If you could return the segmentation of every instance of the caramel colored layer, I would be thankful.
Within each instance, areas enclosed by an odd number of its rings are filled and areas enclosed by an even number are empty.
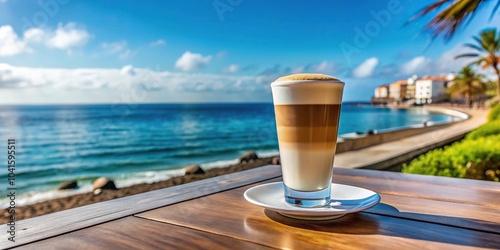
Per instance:
[[[324,152],[326,153],[335,151],[337,145],[336,142],[314,142],[308,143],[296,142],[292,142],[280,141],[280,145],[279,143],[280,150],[297,151],[306,153],[310,151],[320,152]]]
[[[339,79],[328,75],[322,74],[309,74],[303,73],[305,74],[294,74],[281,77],[274,81],[277,82],[283,81],[302,80],[337,80]]]
[[[339,119],[341,104],[313,104],[311,105],[275,105],[275,114],[276,118],[277,126],[308,127],[337,127]]]
[[[277,126],[278,134],[278,138],[280,142],[285,142],[308,143],[312,143],[325,144],[322,146],[327,146],[327,144],[335,144],[337,139],[337,133],[338,129],[336,126],[322,127],[301,127],[281,126]]]

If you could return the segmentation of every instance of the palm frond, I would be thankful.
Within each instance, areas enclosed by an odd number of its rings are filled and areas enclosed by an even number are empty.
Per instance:
[[[430,30],[434,37],[443,34],[446,40],[452,39],[451,38],[460,25],[469,18],[473,17],[477,8],[485,0],[463,0],[461,1],[456,1],[439,13],[426,25],[425,29]]]
[[[481,37],[474,36],[473,39],[479,46],[477,47],[483,48],[480,50],[484,51],[487,51],[488,50],[486,46],[485,47],[485,43],[482,35],[481,33]]]
[[[472,48],[480,52],[483,50],[482,48],[474,44],[468,43],[463,45],[466,47]]]
[[[438,1],[425,7],[425,8],[420,11],[415,15],[410,18],[407,22],[407,23],[411,22],[436,10],[442,6],[443,5],[448,3],[449,2],[454,1],[452,0],[438,0]]]
[[[496,43],[495,39],[496,33],[496,29],[485,29],[487,30],[483,30],[480,34],[480,38],[474,37],[478,39],[477,40],[475,39],[484,49],[487,52],[491,52],[495,50],[498,45],[494,43]]]
[[[495,14],[498,10],[498,9],[500,6],[500,1],[497,1],[497,2],[494,8],[493,9],[493,10],[489,18],[489,20],[490,22],[493,18]]]
[[[448,41],[452,38],[457,29],[462,26],[467,26],[477,12],[478,8],[489,0],[439,0],[427,6],[420,11],[415,15],[409,19],[407,23],[411,22],[443,7],[446,6],[443,10],[438,13],[434,18],[430,20],[424,28],[425,31],[430,31],[433,37],[435,38],[441,35]],[[494,13],[498,7],[498,3],[494,11]]]
[[[466,53],[468,54],[463,54],[455,56],[455,60],[456,59],[467,57],[476,57],[480,55],[476,53]]]
[[[500,35],[495,28],[492,29],[486,29],[481,32],[478,36],[474,36],[473,39],[475,42],[475,44],[468,43],[463,46],[467,47],[472,48],[476,50],[481,53],[467,53],[460,55],[456,56],[455,59],[459,58],[470,57],[474,57],[478,58],[467,66],[477,65],[485,69],[489,67],[494,67],[492,68],[497,69],[500,61]]]

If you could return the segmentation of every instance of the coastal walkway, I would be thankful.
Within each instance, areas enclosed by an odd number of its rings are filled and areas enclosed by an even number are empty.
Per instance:
[[[435,148],[441,147],[456,141],[462,139],[465,134],[478,127],[486,122],[489,110],[477,109],[455,109],[458,111],[469,114],[470,118],[466,120],[455,123],[440,129],[406,138],[369,147],[362,149],[345,152],[337,154],[335,160],[335,168],[358,168],[384,170],[388,169],[396,165],[406,162],[423,153]]]

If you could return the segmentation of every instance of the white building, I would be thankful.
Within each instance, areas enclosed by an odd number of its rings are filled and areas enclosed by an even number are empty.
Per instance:
[[[388,98],[389,96],[389,86],[387,85],[383,85],[378,87],[375,89],[374,97],[377,98]]]
[[[407,85],[408,85],[407,80],[402,80],[391,83],[389,86],[389,97],[390,97],[397,101],[402,101],[406,99]]]
[[[433,103],[441,101],[445,97],[446,91],[446,84],[450,81],[449,76],[443,75],[445,76],[428,76],[415,80],[415,100],[417,104],[422,104]]]

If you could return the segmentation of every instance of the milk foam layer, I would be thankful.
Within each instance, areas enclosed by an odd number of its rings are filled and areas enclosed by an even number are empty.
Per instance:
[[[332,79],[330,80],[286,80],[276,81],[271,84],[273,91],[273,101],[275,105],[298,104],[341,104],[342,100],[342,94],[344,83],[337,79]]]
[[[281,77],[274,81],[277,82],[294,80],[338,80],[338,78],[331,76],[323,74],[299,73],[301,74],[294,74]]]
[[[282,168],[283,179],[286,186],[292,189],[300,191],[318,191],[326,188],[331,181],[331,177],[333,172],[334,156],[336,145],[335,143],[326,146],[320,145],[311,147],[302,143],[286,143],[280,142],[280,156]]]

